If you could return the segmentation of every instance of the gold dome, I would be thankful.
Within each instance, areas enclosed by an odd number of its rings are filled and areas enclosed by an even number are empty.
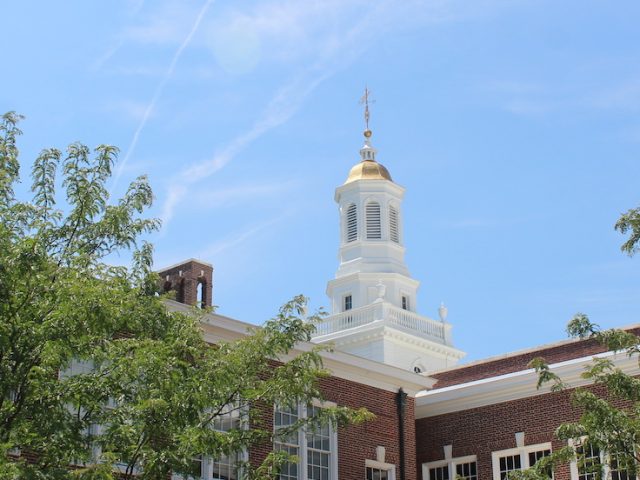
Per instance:
[[[350,171],[347,179],[345,183],[346,184],[359,180],[387,180],[392,181],[390,174],[386,168],[381,164],[373,160],[364,160],[354,166]]]

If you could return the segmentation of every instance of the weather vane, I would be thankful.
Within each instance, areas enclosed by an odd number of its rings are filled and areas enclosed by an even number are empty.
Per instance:
[[[371,97],[371,91],[365,86],[364,94],[360,100],[360,104],[363,104],[365,107],[364,112],[364,116],[366,127],[365,135],[370,136],[369,122],[370,116],[369,107],[369,103],[374,103],[375,101],[369,97]]]

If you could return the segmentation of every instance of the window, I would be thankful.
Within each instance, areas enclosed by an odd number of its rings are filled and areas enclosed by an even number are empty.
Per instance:
[[[636,476],[632,473],[628,471],[624,467],[624,465],[620,465],[617,455],[610,455],[608,463],[610,475],[611,480],[635,480]]]
[[[521,458],[520,454],[516,454],[514,455],[510,455],[504,456],[499,458],[499,475],[500,480],[503,480],[507,478],[508,473],[514,471],[522,469]]]
[[[279,478],[283,480],[337,480],[337,467],[336,454],[337,436],[330,425],[319,426],[314,428],[310,426],[305,429],[301,429],[291,432],[283,431],[292,426],[300,419],[315,416],[320,410],[321,406],[317,405],[301,406],[276,406],[274,414],[274,428],[276,435],[276,440],[274,444],[274,449],[285,452],[298,458],[298,462],[288,462],[282,466]],[[285,432],[278,436],[278,430]]]
[[[395,464],[384,463],[384,458],[379,458],[380,461],[366,460],[365,467],[365,480],[395,480]]]
[[[191,476],[186,477],[177,475],[172,476],[172,480],[182,480],[186,479],[193,480],[199,479],[204,480],[236,480],[238,477],[238,468],[240,463],[245,455],[243,451],[227,456],[222,456],[218,458],[213,458],[205,456],[198,456],[193,458],[191,470]],[[217,418],[214,419],[211,426],[215,430],[221,432],[227,432],[234,430],[245,428],[245,409],[236,403],[228,405]]]
[[[346,240],[348,243],[357,240],[357,221],[356,204],[350,204],[346,211]]]
[[[408,297],[403,295],[401,299],[402,307],[402,309],[407,310],[409,310],[409,299]]]
[[[602,463],[601,453],[597,446],[587,443],[579,443],[575,448],[578,459],[576,463],[576,472],[572,477],[581,480],[595,480],[600,477],[600,472],[602,468]]]
[[[477,464],[476,455],[453,458],[448,458],[444,460],[427,463],[423,464],[423,480],[478,480],[477,473]]]
[[[525,470],[531,467],[540,460],[551,453],[551,443],[540,444],[518,447],[511,449],[493,452],[492,454],[493,474],[494,480],[502,480],[506,479],[509,472],[520,470]],[[547,477],[552,478],[552,473],[550,470]]]
[[[389,206],[389,217],[390,237],[391,241],[396,242],[394,243],[399,243],[399,235],[398,214],[398,210],[393,206]]]
[[[366,467],[366,480],[389,480],[389,474],[388,470],[383,470],[378,468],[372,467]]]
[[[345,295],[343,299],[343,311],[347,311],[352,309],[352,295]]]
[[[330,476],[331,442],[331,433],[329,425],[323,425],[307,432],[306,438],[307,448],[307,478],[310,480],[328,480]],[[313,417],[319,413],[319,407],[315,406],[310,406],[307,412],[308,416]]]
[[[600,478],[605,478],[609,480],[635,480],[637,477],[624,466],[619,460],[619,456],[615,454],[608,454],[597,447],[587,442],[585,437],[585,439],[570,441],[570,445],[574,446],[578,459],[571,462],[571,476],[572,480],[596,480]]]
[[[429,480],[449,480],[449,468],[445,465],[446,466],[434,467],[429,470]]]
[[[471,461],[473,462],[459,463],[455,465],[456,471],[456,480],[477,480],[477,465],[476,461]]]
[[[371,202],[366,205],[366,235],[367,239],[381,239],[381,215],[380,204],[376,202]]]

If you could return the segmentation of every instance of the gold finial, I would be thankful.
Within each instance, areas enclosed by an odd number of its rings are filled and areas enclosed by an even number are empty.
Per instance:
[[[375,101],[370,98],[372,92],[365,86],[364,94],[360,100],[360,104],[363,104],[365,107],[364,112],[364,116],[366,128],[364,135],[365,137],[370,138],[372,134],[371,130],[369,128],[369,120],[370,116],[369,107],[369,102],[374,103]]]

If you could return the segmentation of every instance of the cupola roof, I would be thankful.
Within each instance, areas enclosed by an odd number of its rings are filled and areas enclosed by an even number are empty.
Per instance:
[[[391,175],[385,166],[377,162],[375,159],[377,151],[371,144],[370,139],[372,134],[371,130],[366,129],[364,133],[365,140],[365,144],[360,150],[361,162],[352,167],[345,183],[346,184],[359,180],[387,180],[392,181]]]
[[[351,168],[347,179],[344,184],[347,184],[359,180],[387,180],[392,181],[392,179],[389,172],[385,166],[373,160],[364,160]]]

